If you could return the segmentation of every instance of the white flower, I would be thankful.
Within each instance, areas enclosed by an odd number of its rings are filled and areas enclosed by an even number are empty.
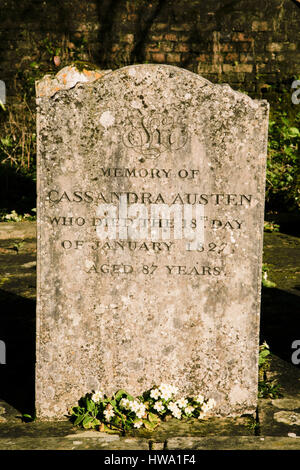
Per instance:
[[[152,389],[150,393],[150,397],[156,399],[157,401],[158,397],[159,399],[160,393],[158,389]]]
[[[106,409],[105,411],[104,409],[104,414],[107,421],[110,421],[111,417],[113,417],[115,414],[113,410],[111,409]]]
[[[167,401],[172,397],[172,393],[168,391],[163,391],[163,393],[162,391],[160,395],[161,397],[161,398]]]
[[[103,394],[102,391],[96,391],[92,396],[91,398],[93,402],[94,401],[96,403],[97,403],[103,398]]]
[[[202,406],[202,411],[205,413],[211,409],[209,405],[206,403],[205,402]]]
[[[178,408],[174,408],[172,411],[173,416],[178,419],[181,419],[181,410]]]
[[[136,428],[140,428],[143,424],[143,422],[141,421],[138,421],[134,422],[134,427]]]
[[[132,401],[130,401],[129,406],[130,410],[136,413],[140,411],[139,410],[141,405],[141,403],[136,400]]]
[[[183,398],[179,399],[177,402],[176,400],[176,404],[179,408],[183,408],[187,407],[188,404],[188,400],[186,399]]]
[[[130,401],[128,399],[124,398],[122,398],[119,403],[120,407],[124,408],[124,409],[128,410],[130,405]]]
[[[178,419],[181,419],[181,411],[176,404],[177,403],[171,402],[168,405],[168,409],[172,412],[173,416]]]
[[[162,392],[164,394],[169,396],[170,398],[172,395],[176,395],[178,392],[178,388],[174,386],[167,384],[162,383],[159,388],[160,392]]]
[[[167,407],[170,411],[174,411],[173,410],[178,408],[178,407],[174,402],[170,402],[167,406]]]
[[[210,409],[212,409],[215,405],[216,404],[215,400],[211,398],[211,399],[208,400],[207,405],[209,408]]]
[[[198,415],[198,419],[203,419],[205,416],[205,412],[200,412],[199,417]]]
[[[159,412],[164,411],[164,407],[162,403],[162,401],[158,401],[154,404],[153,408],[157,411]]]
[[[140,404],[139,408],[136,412],[136,416],[141,419],[145,414],[146,410],[146,408],[144,404]]]
[[[185,411],[185,414],[189,415],[193,413],[191,412],[193,412],[195,408],[191,406],[187,406],[184,411]]]
[[[200,404],[202,404],[204,401],[204,396],[200,394],[198,394],[198,395],[195,399],[195,401],[199,403]]]
[[[165,400],[167,401],[168,400],[172,397],[173,391],[173,390],[172,386],[162,383],[159,388],[160,393],[160,397]]]

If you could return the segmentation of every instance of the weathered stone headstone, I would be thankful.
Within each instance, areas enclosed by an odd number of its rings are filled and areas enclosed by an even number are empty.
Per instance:
[[[73,83],[69,90],[66,69],[63,89],[48,78],[38,84],[38,278],[36,399],[37,413],[40,418],[62,417],[85,392],[100,389],[111,394],[121,387],[136,395],[160,382],[173,383],[185,394],[201,393],[216,400],[215,415],[235,415],[254,412],[256,404],[261,270],[268,107],[266,101],[255,101],[225,85],[214,85],[196,74],[175,67],[163,65],[137,65],[101,75],[89,74],[89,83]]]

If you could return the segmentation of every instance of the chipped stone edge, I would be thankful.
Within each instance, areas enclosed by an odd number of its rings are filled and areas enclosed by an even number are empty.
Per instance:
[[[50,75],[46,75],[35,83],[36,93],[37,100],[41,98],[51,99],[58,93],[68,91],[84,84],[89,87],[97,81],[102,79],[109,75],[134,68],[154,68],[158,69],[163,68],[173,69],[175,71],[188,74],[194,77],[198,77],[199,80],[203,82],[203,87],[208,86],[216,88],[228,90],[232,94],[237,96],[245,101],[249,106],[256,108],[259,106],[266,108],[266,111],[269,111],[269,104],[267,100],[254,99],[242,92],[234,89],[227,83],[216,84],[210,81],[199,74],[175,65],[148,63],[150,64],[135,64],[129,65],[113,70],[108,69],[104,70],[97,68],[94,70],[83,69],[81,72],[75,65],[70,65],[63,68],[54,76]],[[81,75],[85,75],[88,80],[79,80],[74,84],[66,84],[60,83],[60,80],[67,71],[66,69],[75,70]],[[47,92],[43,90],[48,86],[52,88]]]

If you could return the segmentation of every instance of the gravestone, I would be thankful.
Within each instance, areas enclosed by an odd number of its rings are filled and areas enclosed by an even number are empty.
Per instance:
[[[68,84],[69,68],[60,73],[60,79],[47,77],[37,84],[38,128],[38,273],[36,399],[37,415],[43,419],[63,417],[83,394],[100,389],[109,394],[121,388],[135,395],[163,382],[176,385],[184,395],[200,393],[216,400],[215,415],[232,416],[255,412],[257,396],[260,297],[268,104],[232,90],[228,85],[215,85],[193,73],[173,66],[150,64],[130,66],[111,72],[81,72]]]

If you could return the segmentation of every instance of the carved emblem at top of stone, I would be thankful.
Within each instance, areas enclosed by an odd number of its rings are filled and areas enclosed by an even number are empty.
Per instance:
[[[123,136],[123,142],[125,146],[144,156],[145,158],[154,159],[158,158],[163,152],[180,149],[186,144],[188,137],[188,133],[183,119],[179,119],[175,120],[171,114],[165,110],[164,112],[153,112],[145,116],[140,110],[133,110],[128,112],[126,127]]]

